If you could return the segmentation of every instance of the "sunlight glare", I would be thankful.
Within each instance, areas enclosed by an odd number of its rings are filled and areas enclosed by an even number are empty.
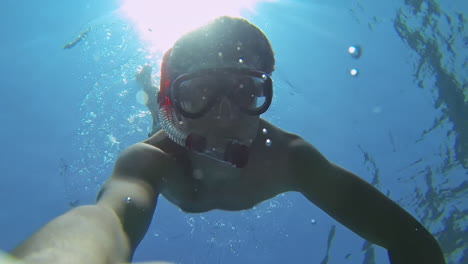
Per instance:
[[[176,39],[191,30],[206,23],[216,17],[224,15],[235,16],[241,16],[242,11],[246,11],[256,14],[255,6],[260,2],[274,2],[278,0],[200,0],[196,1],[190,0],[124,0],[119,10],[121,15],[130,20],[136,27],[142,39],[149,42],[151,52],[163,52],[173,45]]]

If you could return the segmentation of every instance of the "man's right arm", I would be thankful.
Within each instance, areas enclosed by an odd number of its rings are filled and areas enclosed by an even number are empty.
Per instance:
[[[118,263],[130,261],[135,249],[145,234],[150,223],[155,209],[157,197],[159,193],[158,179],[164,171],[165,154],[158,149],[147,144],[138,143],[123,152],[116,163],[113,175],[104,186],[99,195],[97,204],[78,207],[55,219],[49,223],[16,248],[11,254],[28,262],[37,263]]]

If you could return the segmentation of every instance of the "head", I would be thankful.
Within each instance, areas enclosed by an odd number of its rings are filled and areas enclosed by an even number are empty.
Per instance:
[[[275,60],[272,48],[265,34],[257,27],[244,19],[223,16],[216,19],[206,25],[184,35],[176,42],[171,50],[166,62],[169,75],[174,78],[182,74],[208,68],[231,67],[246,67],[262,71],[271,75],[274,69]]]
[[[179,84],[181,79],[190,79],[192,85],[198,80],[210,80],[210,86],[205,88],[216,93],[218,100],[202,115],[195,118],[184,115],[174,107],[174,115],[183,130],[198,134],[205,137],[209,146],[218,147],[225,145],[226,140],[234,139],[245,144],[250,144],[254,139],[258,130],[259,116],[247,113],[239,108],[239,104],[233,103],[231,90],[236,90],[236,86],[239,80],[246,76],[253,75],[262,78],[260,72],[265,73],[267,78],[273,72],[275,63],[273,51],[268,40],[262,31],[245,19],[228,17],[219,17],[211,22],[181,37],[165,55],[163,61],[161,79],[161,94],[168,93],[174,84]],[[205,96],[188,93],[184,95],[194,99],[204,100]],[[246,104],[255,102],[242,102]],[[198,104],[194,100],[192,104]]]

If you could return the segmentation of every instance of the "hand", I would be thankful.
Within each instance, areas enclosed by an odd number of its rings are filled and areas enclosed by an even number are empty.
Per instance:
[[[132,263],[135,264],[175,264],[171,262],[159,261],[155,261],[157,262],[144,262]]]
[[[2,254],[0,251],[0,264],[33,264],[35,263],[25,262],[21,261],[9,256],[5,255],[2,256]],[[156,261],[154,262],[141,262],[133,263],[134,264],[175,264],[171,262],[160,261]],[[126,263],[127,264],[133,264],[131,263]],[[125,264],[125,263],[121,263],[121,264]]]
[[[151,81],[152,67],[148,65],[144,65],[142,68],[135,76],[137,82],[144,87],[152,86],[151,85]]]
[[[33,264],[35,263],[26,262],[19,260],[16,258],[8,254],[3,252],[0,249],[0,264]],[[135,264],[175,264],[171,262],[159,261],[152,261],[150,262],[142,262],[132,263]],[[119,264],[123,264],[125,263],[121,263]],[[125,264],[129,264],[131,263],[127,263]]]

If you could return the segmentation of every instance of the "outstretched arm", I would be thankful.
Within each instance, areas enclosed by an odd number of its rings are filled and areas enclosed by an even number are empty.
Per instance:
[[[113,174],[100,193],[96,205],[78,207],[52,221],[14,250],[11,254],[28,262],[37,264],[48,263],[65,263],[74,264],[91,263],[95,264],[104,263],[121,263],[130,261],[136,247],[143,237],[151,221],[156,204],[156,200],[158,193],[158,175],[165,172],[161,169],[164,161],[164,154],[158,149],[147,144],[139,143],[127,149],[120,157],[116,163]]]
[[[445,263],[442,251],[434,237],[413,217],[403,209],[371,185],[352,173],[330,162],[311,145],[302,139],[297,139],[292,144],[291,164],[296,180],[296,189],[301,192],[311,201],[335,219],[363,238],[387,249],[392,264],[420,263],[431,264],[441,264]]]

